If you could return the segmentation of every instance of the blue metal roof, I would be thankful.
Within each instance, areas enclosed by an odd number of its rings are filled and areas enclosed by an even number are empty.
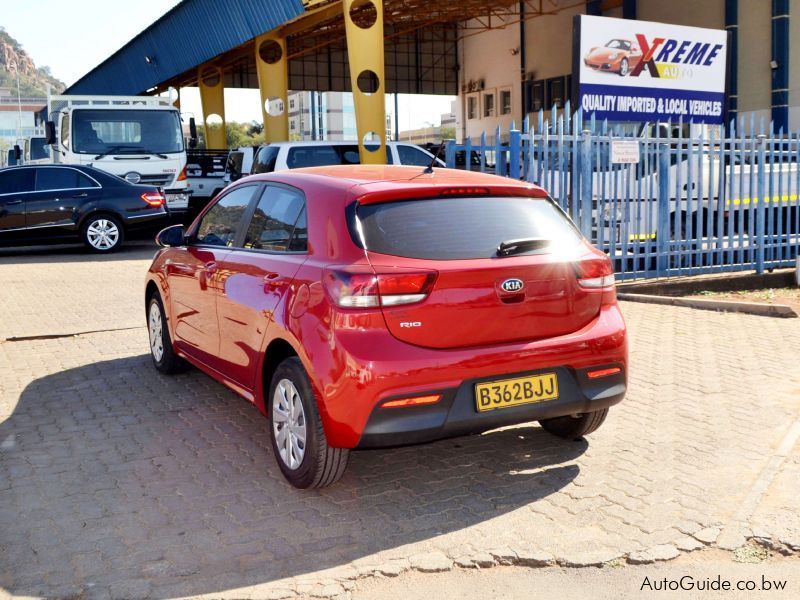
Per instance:
[[[68,88],[66,94],[130,95],[142,93],[160,83],[164,82],[287,22],[305,11],[301,0],[183,0],[115,53]],[[153,65],[145,62],[145,56],[154,58]]]

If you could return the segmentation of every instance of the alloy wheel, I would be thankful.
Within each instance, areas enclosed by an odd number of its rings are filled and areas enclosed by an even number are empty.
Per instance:
[[[272,423],[275,440],[281,460],[289,469],[294,470],[298,469],[302,463],[305,454],[307,433],[306,419],[302,401],[295,385],[288,379],[281,379],[276,386],[272,401]]]
[[[154,359],[159,363],[162,359],[164,354],[163,335],[163,323],[160,308],[157,302],[152,302],[149,310],[148,327],[151,351]]]
[[[119,242],[120,234],[118,227],[112,220],[104,218],[93,220],[88,226],[86,232],[87,240],[92,247],[102,251],[111,249]]]

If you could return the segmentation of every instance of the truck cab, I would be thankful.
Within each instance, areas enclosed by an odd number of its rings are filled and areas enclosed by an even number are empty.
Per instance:
[[[187,158],[179,112],[167,98],[152,97],[52,96],[48,99],[48,142],[52,145],[53,163],[93,166],[122,178],[131,183],[154,185],[163,189],[167,200],[167,206],[171,211],[182,212],[188,208],[189,194],[186,173]]]

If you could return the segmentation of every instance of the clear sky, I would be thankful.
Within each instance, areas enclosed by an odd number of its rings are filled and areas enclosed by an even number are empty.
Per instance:
[[[38,66],[50,66],[53,75],[70,85],[122,46],[176,4],[178,0],[0,0],[0,23],[23,47]],[[441,113],[449,112],[451,97],[401,95],[399,99],[400,130],[422,127],[427,123],[439,125]],[[226,90],[226,115],[229,121],[261,120],[260,102],[257,90]],[[182,94],[182,109],[201,115],[199,95],[195,89],[187,89]],[[393,100],[389,97],[387,101],[388,112],[393,112]]]

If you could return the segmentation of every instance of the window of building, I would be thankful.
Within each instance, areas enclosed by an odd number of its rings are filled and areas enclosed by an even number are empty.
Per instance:
[[[474,119],[478,118],[478,97],[473,95],[467,97],[467,119]]]
[[[494,92],[489,92],[483,94],[483,117],[495,117],[495,96]]]
[[[508,115],[512,113],[512,97],[511,88],[500,90],[499,94],[500,112],[501,115]]]

